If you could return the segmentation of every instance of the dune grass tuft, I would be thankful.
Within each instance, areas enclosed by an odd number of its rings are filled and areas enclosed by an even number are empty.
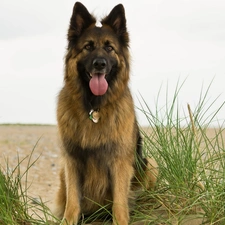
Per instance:
[[[199,101],[197,107],[193,109],[187,103],[187,108],[182,110],[183,117],[181,116],[178,96],[182,85],[177,86],[172,100],[166,102],[165,107],[158,109],[156,104],[156,111],[153,112],[142,98],[142,110],[149,122],[149,128],[143,130],[144,142],[144,148],[147,155],[154,158],[158,163],[160,173],[157,186],[154,191],[145,193],[150,196],[155,200],[155,206],[152,207],[150,215],[145,209],[142,217],[146,216],[150,224],[159,224],[163,222],[166,224],[187,224],[187,219],[190,218],[199,222],[196,224],[225,224],[225,206],[224,202],[225,192],[225,154],[224,141],[225,133],[223,127],[212,128],[210,123],[215,122],[219,110],[223,107],[224,103],[213,113],[211,109],[217,98],[209,103],[208,96],[211,83],[205,93],[201,92]],[[141,201],[142,209],[146,208],[145,201]]]
[[[0,225],[31,225],[35,224],[39,225],[44,224],[48,225],[53,224],[57,221],[51,213],[47,206],[41,201],[37,201],[34,205],[34,200],[29,196],[27,192],[30,187],[27,185],[27,181],[28,175],[29,170],[32,166],[38,159],[31,161],[31,158],[36,146],[35,145],[30,155],[24,159],[20,160],[18,155],[18,163],[15,168],[11,169],[9,166],[7,159],[6,162],[6,166],[1,168],[0,169]],[[21,172],[21,166],[28,157],[26,168],[25,172]]]

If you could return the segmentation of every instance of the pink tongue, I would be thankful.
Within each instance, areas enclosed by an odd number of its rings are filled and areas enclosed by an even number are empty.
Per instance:
[[[92,74],[92,77],[89,83],[89,86],[93,94],[97,96],[102,95],[104,95],[106,92],[108,88],[108,84],[105,78],[105,74]]]

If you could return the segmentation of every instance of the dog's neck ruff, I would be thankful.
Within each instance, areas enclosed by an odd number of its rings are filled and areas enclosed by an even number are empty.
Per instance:
[[[93,110],[95,109],[91,109],[89,113],[89,119],[93,121],[94,123],[98,123],[98,122],[100,118],[100,116],[99,109]]]

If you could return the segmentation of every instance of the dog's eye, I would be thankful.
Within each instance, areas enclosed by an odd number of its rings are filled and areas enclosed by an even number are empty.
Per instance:
[[[85,49],[89,51],[91,51],[93,48],[91,44],[88,44],[84,46]]]
[[[106,46],[105,48],[107,52],[111,52],[113,49],[113,47],[111,46]]]

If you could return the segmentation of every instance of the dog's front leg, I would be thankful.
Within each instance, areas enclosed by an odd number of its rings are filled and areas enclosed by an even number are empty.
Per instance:
[[[112,207],[113,215],[113,225],[128,225],[129,219],[129,212],[128,199],[129,195],[131,178],[132,178],[133,174],[133,168],[131,164],[130,166],[130,162],[124,162],[127,160],[121,161],[123,160],[118,160],[114,163],[113,168],[112,174],[113,186],[113,209]]]
[[[75,162],[73,160],[69,159],[70,160],[66,160],[65,169],[65,173],[66,193],[66,205],[64,215],[64,224],[67,225],[75,225],[78,223],[80,212],[80,200],[79,195],[80,195],[78,179],[77,173],[76,169],[74,165]]]

